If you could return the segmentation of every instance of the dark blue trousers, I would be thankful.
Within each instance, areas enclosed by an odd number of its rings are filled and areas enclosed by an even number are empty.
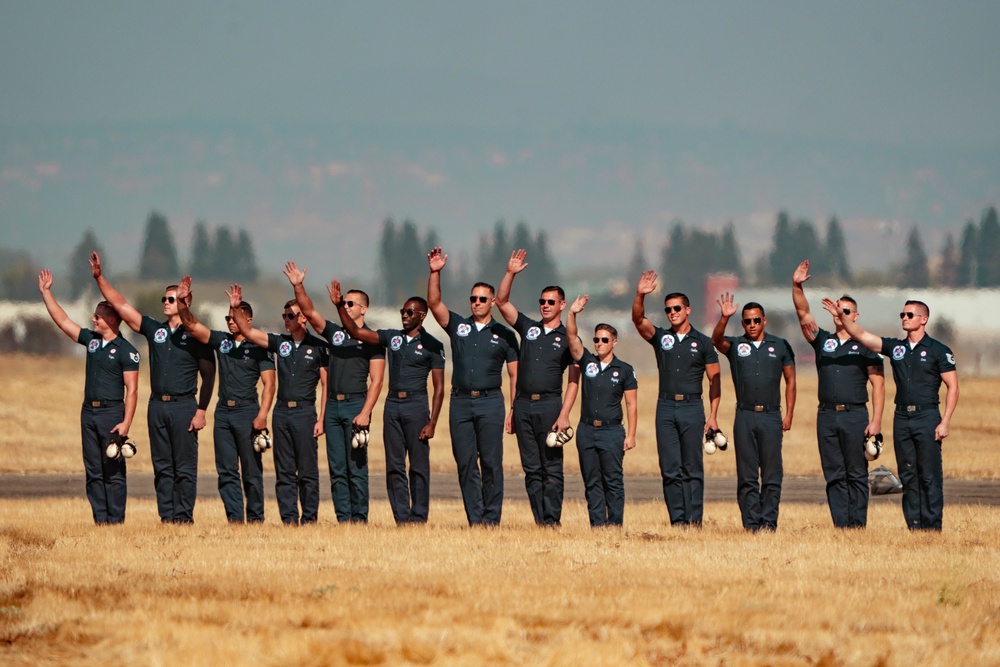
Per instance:
[[[864,451],[864,432],[868,422],[868,410],[860,405],[857,409],[841,411],[819,408],[817,416],[817,436],[821,463],[826,483],[826,490],[830,512],[835,528],[866,527],[869,495],[868,476],[868,464]]]
[[[703,441],[705,423],[704,407],[701,400],[679,401],[659,399],[656,408],[656,435],[660,469],[663,483],[663,495],[672,525],[702,524],[704,489]]]
[[[149,401],[147,416],[151,455],[154,471],[154,484],[156,491],[158,510],[162,522],[193,523],[193,511],[197,495],[198,438],[197,431],[189,431],[190,423],[197,410],[197,403],[192,396],[173,402]]]
[[[319,501],[318,443],[313,434],[317,419],[316,408],[311,404],[296,408],[276,407],[272,415],[273,453],[276,477],[276,495],[282,523],[292,525],[317,522]]]
[[[746,530],[776,529],[777,525],[783,472],[781,448],[783,436],[781,412],[756,412],[737,409],[733,430],[737,469],[738,490],[737,494],[743,525]]]
[[[94,522],[98,524],[124,522],[127,496],[125,459],[121,457],[115,460],[109,460],[104,453],[113,428],[124,420],[124,403],[114,406],[99,408],[84,406],[81,410],[82,453],[85,472],[85,481],[86,494],[91,506]]]
[[[254,451],[252,440],[252,423],[259,411],[259,405],[249,405],[238,407],[228,407],[218,403],[215,413],[213,435],[219,491],[229,522],[238,522],[260,522],[264,521],[264,495],[261,453]],[[244,494],[247,504],[244,511]]]
[[[386,485],[393,516],[397,524],[427,522],[429,505],[429,485],[430,469],[428,440],[419,438],[420,432],[428,423],[430,418],[427,395],[423,394],[404,399],[391,396],[385,400],[383,415],[384,442],[386,462]],[[409,456],[409,474],[405,463]]]
[[[581,422],[578,427],[576,437],[582,475],[584,480],[590,525],[594,527],[609,525],[622,525],[625,497],[623,478],[623,465],[625,430],[622,425],[597,427]]]
[[[338,522],[367,522],[369,507],[369,482],[368,447],[353,448],[351,442],[353,434],[353,421],[364,406],[365,397],[343,401],[328,400],[324,417],[325,435],[332,497]]]
[[[501,393],[497,391],[486,396],[475,397],[456,395],[451,396],[449,423],[453,452],[457,463],[459,480],[468,521],[470,525],[498,525],[501,519],[503,496],[503,447],[504,401]]]
[[[562,406],[562,397],[555,394],[531,402],[530,397],[517,397],[514,403],[514,427],[525,477],[526,490],[535,522],[540,525],[556,525],[560,524],[564,490],[564,474],[563,469],[564,447],[547,447],[546,439],[558,417]]]
[[[943,467],[940,441],[935,440],[934,431],[941,421],[940,411],[935,409],[909,413],[898,409],[894,412],[893,429],[894,450],[899,468],[899,478],[903,485],[902,508],[908,528],[912,530],[941,530],[943,515]]]

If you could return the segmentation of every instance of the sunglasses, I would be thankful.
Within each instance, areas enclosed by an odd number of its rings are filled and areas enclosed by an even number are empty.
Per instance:
[[[900,312],[899,316],[900,316],[901,319],[906,319],[904,318],[912,319],[917,316],[914,312]]]
[[[284,313],[283,312],[282,317],[287,320],[293,320],[297,318],[302,313]]]
[[[175,303],[176,299],[176,297],[172,296],[164,296],[162,297],[161,298],[161,303]]]
[[[490,299],[490,297],[484,296],[470,295],[469,299],[471,304],[480,303],[487,303]]]
[[[852,313],[852,309],[848,308],[842,308],[842,310],[843,314],[848,315],[849,315]]]
[[[401,315],[405,315],[412,318],[415,314],[420,314],[424,312],[410,308],[401,308],[399,311]]]
[[[539,298],[538,300],[539,306],[544,305],[555,306],[558,302],[554,299],[547,299]]]
[[[227,323],[233,321],[234,319],[235,318],[229,315],[225,315],[225,320]]]
[[[596,335],[593,339],[594,344],[601,343],[608,344],[612,340],[608,337],[596,337]]]
[[[753,318],[743,318],[742,323],[747,326],[752,323],[755,324],[759,324],[763,321],[761,317],[755,317]]]
[[[362,305],[358,302],[356,302],[352,300],[348,300],[344,302],[346,307],[351,308],[355,306],[356,305]]]
[[[682,311],[684,307],[680,305],[675,305],[673,306],[668,306],[664,308],[664,312],[668,314],[672,312],[676,312],[678,313]]]

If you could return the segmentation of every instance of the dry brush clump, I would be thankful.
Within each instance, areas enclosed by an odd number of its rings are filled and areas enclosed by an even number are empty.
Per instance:
[[[429,525],[395,528],[382,501],[376,502],[369,526],[324,523],[288,529],[271,518],[264,525],[229,526],[217,504],[201,512],[195,526],[161,526],[152,501],[133,502],[125,526],[93,527],[83,501],[47,500],[0,502],[0,664],[60,664],[465,665],[474,664],[899,665],[996,664],[1000,659],[1000,508],[948,507],[943,534],[914,534],[904,530],[895,504],[875,504],[867,531],[836,531],[824,506],[784,504],[778,533],[752,535],[742,531],[734,505],[709,504],[703,530],[671,530],[661,503],[629,504],[624,529],[590,530],[582,502],[568,502],[561,530],[535,528],[525,503],[508,503],[501,529],[468,529],[459,502],[434,502]]]

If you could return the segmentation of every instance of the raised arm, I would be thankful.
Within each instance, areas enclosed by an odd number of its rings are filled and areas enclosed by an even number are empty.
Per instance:
[[[946,386],[947,390],[945,405],[945,411],[941,421],[935,429],[935,439],[940,441],[945,439],[950,433],[950,423],[959,398],[959,385],[957,371],[952,370],[941,374],[941,378]]]
[[[440,273],[447,261],[447,256],[440,247],[435,247],[428,255],[428,261],[430,272],[428,283],[428,306],[440,326],[446,329],[450,319],[448,308],[442,302],[442,298],[440,278]]]
[[[512,326],[516,323],[518,315],[517,308],[510,303],[509,298],[514,276],[529,265],[525,262],[526,252],[523,248],[513,251],[507,265],[506,273],[500,283],[495,301],[495,303],[505,320]]]
[[[230,310],[233,320],[241,334],[248,340],[256,345],[268,350],[268,337],[266,333],[251,326],[243,310],[239,305],[242,301],[242,290],[240,284],[232,284],[226,293],[230,303]]]
[[[867,373],[869,381],[872,386],[872,413],[871,418],[865,432],[865,436],[875,435],[881,432],[881,426],[884,407],[885,395],[885,385],[884,368],[880,365],[867,366]]]
[[[854,339],[860,342],[869,349],[877,353],[881,353],[882,345],[882,339],[878,336],[866,331],[859,325],[849,317],[845,317],[840,320],[848,334]],[[825,310],[836,317],[838,314],[837,303],[828,298],[823,298],[822,303]]]
[[[195,339],[204,344],[208,344],[211,332],[210,329],[198,321],[198,320],[190,309],[191,297],[191,280],[190,276],[185,276],[181,281],[177,290],[177,299],[178,313],[184,327]]]
[[[326,326],[326,319],[315,310],[313,302],[306,292],[304,285],[304,280],[306,273],[306,269],[299,269],[294,261],[287,262],[283,271],[292,286],[297,303],[302,313],[317,333],[322,334]]]
[[[583,310],[589,299],[589,295],[578,295],[575,301],[570,307],[566,325],[568,343],[571,355],[575,361],[579,361],[583,356],[585,350],[583,344],[578,335],[578,327],[576,319],[576,315]]]
[[[792,297],[799,323],[804,337],[809,343],[814,340],[819,329],[810,311],[809,305],[802,284],[810,278],[809,269],[810,264],[808,259],[799,264],[792,277]]]
[[[795,365],[783,366],[783,375],[785,383],[785,391],[786,413],[782,422],[782,427],[784,431],[789,431],[792,425],[797,393],[796,380],[796,370]]]
[[[333,279],[327,289],[331,303],[335,306],[338,312],[342,325],[349,336],[365,343],[376,345],[380,344],[378,333],[372,330],[359,327],[347,311],[343,298],[339,281]]]
[[[92,274],[103,297],[114,309],[122,320],[135,332],[139,332],[142,319],[141,314],[131,306],[119,292],[111,286],[103,275],[99,255],[95,250],[91,255],[89,261],[91,268]]]
[[[651,321],[645,316],[644,307],[644,299],[646,295],[653,292],[656,288],[657,275],[654,271],[650,270],[641,275],[636,291],[632,306],[632,320],[635,327],[642,338],[647,341],[651,339],[655,333],[655,328]]]
[[[81,327],[71,320],[59,304],[52,293],[51,288],[53,281],[51,273],[48,269],[43,269],[40,273],[38,278],[39,282],[39,290],[42,296],[43,301],[50,316],[59,329],[63,331],[67,336],[75,342],[79,341]]]
[[[715,348],[724,355],[730,350],[731,345],[725,336],[726,327],[731,316],[737,312],[737,306],[734,302],[735,295],[727,292],[721,296],[717,303],[720,307],[720,318],[713,331],[712,338],[712,342]]]

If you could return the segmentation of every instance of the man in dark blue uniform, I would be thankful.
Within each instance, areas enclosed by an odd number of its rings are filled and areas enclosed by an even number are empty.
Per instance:
[[[51,292],[53,280],[50,270],[46,269],[39,274],[39,289],[50,317],[68,337],[87,348],[85,391],[81,414],[82,451],[86,477],[86,494],[91,505],[94,522],[98,524],[124,523],[127,497],[125,457],[110,459],[105,456],[106,446],[114,433],[122,439],[127,438],[137,404],[139,352],[120,335],[120,319],[109,303],[99,302],[92,318],[93,330],[82,328],[68,317]]]
[[[624,505],[623,461],[624,453],[634,447],[637,422],[637,380],[633,368],[616,357],[613,352],[618,340],[617,332],[611,325],[600,323],[595,328],[594,342],[596,355],[585,349],[578,335],[576,315],[584,309],[589,297],[585,295],[577,298],[570,308],[566,327],[571,353],[582,369],[581,419],[577,431],[577,442],[591,526],[622,525]],[[623,427],[621,402],[624,396],[628,416],[627,431]]]
[[[504,318],[520,336],[519,368],[515,399],[510,413],[518,443],[530,506],[537,525],[556,526],[560,524],[564,490],[563,447],[546,445],[547,434],[555,430],[564,431],[570,426],[569,415],[578,392],[580,371],[571,356],[565,328],[561,321],[561,314],[566,305],[564,290],[558,286],[548,286],[542,290],[539,300],[540,320],[534,320],[519,312],[509,299],[514,276],[527,267],[525,249],[513,251],[497,294],[496,304]],[[563,396],[563,374],[569,366],[567,390]]]
[[[632,307],[632,320],[641,337],[650,343],[655,351],[659,376],[659,393],[656,411],[656,435],[664,498],[672,525],[702,525],[704,488],[703,437],[709,429],[718,430],[717,414],[721,398],[720,362],[709,337],[693,328],[689,321],[691,309],[688,297],[680,292],[667,294],[664,301],[664,309],[671,326],[667,330],[656,326],[645,316],[644,297],[656,289],[657,273],[648,270],[640,277]],[[709,381],[710,414],[706,421],[702,397],[703,379],[706,375]]]
[[[229,521],[233,523],[264,521],[264,496],[261,452],[254,451],[252,431],[265,429],[275,393],[275,365],[273,355],[265,349],[246,340],[236,327],[232,313],[226,316],[228,331],[211,330],[199,322],[188,306],[192,279],[188,276],[181,281],[177,291],[180,318],[184,326],[193,337],[216,351],[220,378],[213,433],[219,492]],[[250,304],[244,301],[238,305],[251,324],[254,312]],[[258,400],[258,380],[263,384],[262,399]]]
[[[305,269],[300,270],[295,262],[287,262],[284,272],[294,289],[296,300],[308,322],[329,344],[328,390],[324,424],[332,495],[338,522],[367,522],[369,506],[368,446],[352,447],[354,428],[369,428],[372,412],[382,388],[386,359],[381,348],[350,336],[340,324],[327,320],[315,310],[314,305],[304,287]],[[364,317],[368,307],[368,295],[360,290],[350,290],[346,296],[345,306],[358,327],[365,328]]]
[[[319,501],[318,438],[324,432],[324,416],[327,394],[327,368],[329,360],[326,341],[308,333],[305,318],[294,298],[284,305],[283,319],[287,333],[280,335],[266,333],[251,326],[239,306],[242,301],[242,289],[234,284],[229,295],[232,315],[241,334],[252,343],[277,354],[278,397],[272,418],[273,454],[276,477],[276,494],[281,520],[286,525],[310,524],[317,522]],[[321,386],[320,408],[317,415],[316,384]]]
[[[422,325],[428,310],[427,302],[421,297],[410,297],[400,311],[402,329],[380,329],[376,332],[359,326],[341,294],[339,282],[333,280],[329,291],[332,304],[337,306],[341,320],[348,334],[370,344],[374,344],[386,349],[389,367],[389,391],[384,405],[383,420],[387,492],[396,524],[425,523],[428,519],[430,466],[429,459],[429,440],[434,436],[444,396],[444,349],[442,343],[426,332]],[[433,379],[433,396],[429,412],[427,400],[427,375]],[[409,476],[406,469],[407,456],[410,464]]]
[[[870,349],[890,358],[896,390],[893,429],[894,449],[903,488],[902,509],[908,528],[912,530],[942,530],[943,492],[942,441],[950,434],[950,423],[959,398],[959,387],[955,359],[951,349],[926,334],[926,325],[929,319],[929,308],[923,301],[907,300],[900,315],[902,327],[906,335],[904,339],[880,337],[867,332],[853,321],[845,320],[844,325],[849,335]],[[947,387],[944,416],[939,412],[939,392],[942,381]],[[823,306],[829,312],[836,314],[839,305],[829,299],[823,299]]]
[[[440,276],[448,257],[438,246],[428,254],[430,273],[428,284],[428,305],[435,318],[451,339],[453,366],[449,424],[453,450],[456,460],[467,518],[470,525],[498,526],[501,520],[503,496],[503,434],[505,421],[502,391],[502,367],[506,362],[512,395],[517,384],[518,346],[515,334],[490,316],[496,290],[490,285],[479,281],[473,286],[470,298],[472,317],[465,318],[448,309],[442,302]]]
[[[751,531],[776,530],[783,473],[781,450],[783,433],[791,428],[796,397],[796,381],[794,355],[787,340],[765,333],[767,321],[763,306],[754,302],[746,304],[742,311],[743,336],[725,337],[726,324],[737,311],[733,295],[726,293],[718,300],[722,315],[713,332],[712,341],[717,350],[729,358],[737,403],[733,432],[737,466],[738,498],[744,528]],[[785,382],[786,415],[781,418],[780,387],[782,376]]]
[[[103,276],[98,253],[93,252],[90,261],[92,273],[102,294],[129,327],[146,338],[149,345],[151,393],[147,417],[159,517],[163,523],[193,523],[193,511],[197,495],[198,433],[206,424],[206,414],[215,380],[215,361],[211,348],[195,340],[182,326],[176,301],[177,284],[168,286],[162,299],[164,322],[140,314]],[[202,379],[200,393],[197,382],[199,375]]]
[[[834,525],[841,528],[858,528],[866,526],[869,493],[867,460],[864,447],[865,438],[881,433],[881,424],[884,401],[884,373],[882,358],[849,336],[842,320],[858,321],[857,301],[846,295],[838,300],[833,333],[821,329],[812,317],[802,284],[809,279],[809,260],[804,260],[793,274],[793,300],[803,335],[815,351],[818,376],[817,440],[825,479],[828,503]],[[870,421],[867,408],[868,394],[866,384],[872,384],[872,415]]]

